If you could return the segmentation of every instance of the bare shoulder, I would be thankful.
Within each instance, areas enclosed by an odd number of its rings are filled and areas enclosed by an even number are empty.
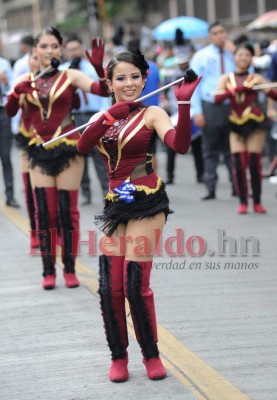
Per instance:
[[[146,111],[145,116],[145,122],[146,126],[150,129],[152,129],[157,126],[157,123],[161,123],[166,122],[169,120],[169,117],[165,110],[158,106],[149,106]]]
[[[165,110],[158,106],[149,106],[146,111],[146,113],[147,119],[152,120],[154,120],[163,116],[168,115]]]

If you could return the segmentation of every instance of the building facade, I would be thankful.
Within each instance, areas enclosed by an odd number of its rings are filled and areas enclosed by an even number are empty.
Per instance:
[[[232,29],[242,27],[260,15],[270,10],[277,9],[276,0],[170,0],[159,0],[159,8],[156,7],[154,11],[148,12],[144,16],[143,25],[147,25],[151,29],[163,20],[181,15],[194,16],[210,22],[220,20],[227,28]],[[67,16],[70,3],[66,0],[23,0],[0,0],[0,28],[2,36],[7,45],[11,57],[15,57],[14,43],[18,44],[21,36],[28,33],[36,34],[46,27],[59,23],[63,23]],[[118,19],[131,26],[136,26],[138,31],[142,21],[138,21],[138,15],[134,11],[140,2],[139,0],[129,0],[120,16],[116,17],[114,25]],[[87,26],[83,26],[81,31],[89,36],[94,35],[92,24],[92,19],[90,19]],[[87,0],[87,12],[89,16],[91,0]],[[104,31],[111,32],[114,26],[111,26]],[[104,0],[101,0],[101,5],[103,6]],[[100,0],[95,0],[93,3],[99,2]]]

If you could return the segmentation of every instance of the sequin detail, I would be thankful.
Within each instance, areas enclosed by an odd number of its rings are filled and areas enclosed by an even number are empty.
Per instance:
[[[104,148],[109,155],[110,159],[110,169],[112,173],[113,173],[116,167],[117,162],[118,158],[118,138],[121,131],[127,124],[133,116],[137,114],[142,108],[137,108],[137,109],[131,112],[130,113],[127,118],[116,121],[112,127],[110,127],[102,137],[102,143]]]

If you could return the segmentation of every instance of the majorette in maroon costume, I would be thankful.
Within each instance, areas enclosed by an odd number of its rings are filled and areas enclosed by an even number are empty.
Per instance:
[[[251,88],[258,83],[257,75],[246,72],[244,73],[230,73],[227,78],[226,85],[226,93],[215,95],[215,102],[219,103],[229,98],[231,106],[231,112],[229,117],[230,123],[230,131],[236,133],[244,138],[244,140],[260,131],[264,131],[270,128],[270,121],[261,108],[258,103],[258,91]],[[239,213],[243,214],[247,212],[248,202],[248,188],[246,176],[246,172],[248,165],[250,171],[252,192],[253,192],[254,211],[260,213],[264,213],[265,209],[261,204],[261,182],[262,178],[261,153],[255,152],[242,151],[232,153],[233,167],[233,176],[236,189],[240,202]],[[276,91],[270,90],[267,96],[274,98]]]
[[[26,95],[22,95],[20,99],[21,111],[21,116],[18,130],[18,134],[16,136],[16,141],[19,148],[24,152],[28,152],[29,145],[30,141],[35,141],[35,134],[32,123],[32,118],[31,118],[33,110],[29,106],[28,100]],[[22,172],[22,176],[25,198],[26,205],[29,218],[30,222],[31,232],[31,248],[37,248],[38,246],[35,217],[35,209],[34,202],[31,185],[29,172]],[[80,104],[78,93],[74,93],[73,102],[74,100],[74,108],[78,108]],[[49,166],[48,158],[51,159],[51,155],[49,152],[45,154],[47,161],[46,166]],[[32,151],[33,157],[35,160],[37,156],[42,155],[36,151]],[[46,80],[43,80],[42,86],[46,84]],[[31,79],[35,78],[31,73],[30,78]],[[32,164],[34,165],[35,161],[33,160]],[[60,163],[60,157],[59,160]]]
[[[97,146],[106,164],[109,175],[110,190],[105,199],[105,206],[102,214],[98,215],[96,219],[107,236],[111,236],[119,224],[127,224],[129,220],[143,219],[154,216],[163,212],[166,218],[170,211],[168,198],[162,181],[152,169],[152,144],[156,132],[146,127],[145,115],[148,109],[142,104],[137,102],[121,102],[113,105],[85,130],[77,144],[78,150],[81,154],[87,153],[93,146]],[[128,379],[128,355],[127,351],[128,343],[128,338],[125,309],[125,299],[128,299],[137,340],[141,348],[149,379],[163,379],[167,375],[159,357],[156,317],[153,292],[150,287],[150,276],[152,268],[152,260],[143,262],[125,259],[125,255],[101,255],[99,259],[99,284],[100,304],[104,322],[107,341],[112,354],[112,361],[109,373],[110,379],[115,382],[121,382]],[[165,133],[164,142],[174,150],[183,154],[189,149],[191,135],[190,128],[190,113],[189,100],[200,79],[194,82],[188,83],[175,90],[176,96],[179,101],[179,119],[176,129],[170,129]],[[197,78],[193,72],[193,79]]]
[[[67,71],[60,72],[56,69],[35,80],[34,76],[30,74],[30,81],[20,82],[15,89],[19,86],[22,94],[26,88],[27,93],[18,95],[15,91],[9,96],[6,109],[9,116],[14,116],[19,108],[19,98],[24,107],[23,111],[29,126],[32,130],[32,134],[26,149],[29,156],[31,168],[39,166],[46,175],[55,176],[68,167],[70,163],[78,154],[76,146],[80,134],[76,132],[67,138],[63,138],[54,145],[38,151],[37,145],[45,142],[75,127],[70,116],[71,109],[76,106],[76,89],[71,83]],[[55,187],[34,187],[33,192],[35,203],[35,213],[38,229],[40,233],[40,248],[43,264],[44,288],[53,288],[55,277],[56,245],[57,235],[56,229],[57,225],[57,215],[59,215],[59,225],[61,229],[62,258],[64,265],[64,273],[67,286],[74,287],[80,285],[75,276],[75,260],[77,252],[77,241],[73,241],[72,231],[79,233],[78,190],[59,190]],[[49,285],[45,282],[49,276]]]

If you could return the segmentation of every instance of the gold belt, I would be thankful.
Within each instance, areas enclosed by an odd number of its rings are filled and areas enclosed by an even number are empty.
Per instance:
[[[62,138],[61,139],[53,143],[46,146],[45,149],[46,150],[52,149],[56,147],[57,147],[63,143],[64,143],[67,145],[76,146],[78,140],[74,139]],[[39,135],[36,135],[29,143],[29,145],[37,145],[45,142],[43,140]]]

